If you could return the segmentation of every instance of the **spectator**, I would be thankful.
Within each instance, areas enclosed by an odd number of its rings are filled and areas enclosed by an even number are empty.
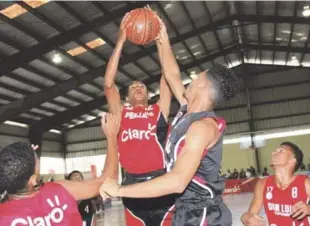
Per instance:
[[[232,175],[230,170],[229,168],[226,174],[226,178],[231,179],[231,175]]]
[[[235,168],[233,172],[232,177],[234,179],[238,179],[239,177],[239,173],[236,168]]]
[[[252,175],[252,177],[256,177],[257,175],[255,168],[252,166],[250,166],[250,170]]]
[[[246,177],[246,173],[244,169],[242,168],[240,172],[239,177],[241,179],[245,179]]]
[[[269,176],[269,175],[267,167],[264,167],[264,172],[263,170],[262,176]]]
[[[300,169],[302,170],[306,170],[305,165],[306,164],[302,163]]]
[[[251,170],[252,169],[247,169],[246,172],[246,178],[251,178],[253,176]]]

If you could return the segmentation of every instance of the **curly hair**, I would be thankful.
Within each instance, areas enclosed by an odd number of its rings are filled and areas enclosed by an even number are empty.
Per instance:
[[[298,171],[298,170],[301,166],[303,163],[303,158],[304,156],[302,150],[295,144],[291,142],[287,141],[281,143],[281,147],[283,145],[289,146],[292,150],[292,154],[293,152],[294,157],[296,160],[295,169],[294,167],[294,172]]]
[[[239,90],[239,88],[240,80],[232,70],[224,66],[219,64],[215,64],[214,67],[207,71],[207,76],[208,80],[212,82],[212,87],[210,90],[211,98],[214,104],[216,105],[223,101],[225,101],[231,99],[236,95]]]
[[[20,190],[24,189],[26,187],[27,183],[30,178],[35,172],[36,157],[35,153],[29,144],[21,142],[17,142],[6,146],[0,151],[0,193],[6,192],[10,194],[13,194]]]

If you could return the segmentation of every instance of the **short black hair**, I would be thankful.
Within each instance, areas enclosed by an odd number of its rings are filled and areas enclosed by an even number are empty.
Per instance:
[[[80,175],[84,178],[82,173],[80,171],[76,170],[72,171],[69,175],[68,173],[67,180],[71,180],[72,175],[76,173],[82,174]]]
[[[296,160],[296,164],[294,170],[294,172],[298,171],[298,170],[301,166],[303,163],[303,155],[304,157],[302,150],[295,144],[291,142],[287,141],[283,142],[282,142],[280,146],[284,145],[289,146],[292,150],[294,157]]]
[[[231,99],[236,95],[239,90],[240,82],[240,80],[232,70],[220,64],[215,64],[212,68],[207,71],[207,76],[208,80],[212,82],[212,87],[210,91],[211,93],[211,97],[214,104],[215,105],[219,104],[220,102],[225,101]]]
[[[29,144],[22,142],[17,142],[6,146],[0,151],[0,193],[6,192],[10,194],[13,194],[25,188],[30,178],[35,172],[36,156],[34,151]]]

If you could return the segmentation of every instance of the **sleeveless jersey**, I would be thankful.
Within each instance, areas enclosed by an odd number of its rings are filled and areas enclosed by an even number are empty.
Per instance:
[[[294,220],[291,216],[291,212],[292,206],[296,203],[300,201],[307,203],[309,201],[305,186],[305,179],[308,177],[304,175],[296,175],[295,179],[287,188],[283,190],[279,189],[276,185],[274,176],[269,176],[267,179],[264,190],[264,206],[267,217],[268,218],[269,226],[309,226],[310,224],[309,217],[305,217],[302,221]]]
[[[217,121],[219,130],[221,135],[217,143],[211,148],[205,150],[198,169],[194,177],[189,185],[178,201],[187,200],[191,199],[193,202],[201,196],[205,196],[206,195],[212,198],[223,193],[225,185],[225,181],[224,177],[221,177],[219,172],[222,156],[222,148],[223,136],[226,124],[224,120],[216,116],[214,112],[201,112],[186,114],[188,106],[184,105],[180,109],[172,123],[172,127],[171,132],[168,137],[167,144],[165,150],[167,154],[167,170],[170,171],[173,167],[177,159],[178,154],[180,153],[185,143],[185,138],[187,130],[193,122],[205,118],[212,118]]]
[[[146,107],[140,106],[133,107],[131,106],[123,106],[121,125],[118,138],[118,142],[119,158],[121,166],[129,173],[138,174],[146,173],[165,168],[165,156],[163,148],[166,138],[168,128],[168,124],[161,112],[158,104],[154,104]]]
[[[7,201],[4,203],[0,204],[0,225],[11,226],[19,226],[23,225],[28,226],[57,226],[61,225],[72,226],[82,225],[82,220],[75,200],[69,192],[59,184],[50,182],[51,183],[47,183],[41,187],[39,192],[32,197],[18,200]]]
[[[78,203],[78,206],[79,212],[82,218],[84,226],[91,226],[92,222],[94,217],[95,211],[93,208],[92,201],[92,199],[86,199],[88,200],[83,200]]]

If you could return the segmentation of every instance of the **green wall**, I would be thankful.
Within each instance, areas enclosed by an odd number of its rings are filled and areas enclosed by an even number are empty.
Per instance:
[[[298,145],[302,150],[304,154],[304,161],[303,161],[307,169],[307,166],[310,161],[310,134],[305,135],[287,137],[277,138],[270,139],[266,141],[266,146],[258,149],[258,153],[261,171],[264,167],[268,167],[269,173],[272,172],[269,166],[270,165],[271,155],[274,150],[284,141],[290,141]],[[239,143],[235,144],[225,144],[223,150],[222,168],[222,172],[226,172],[229,168],[232,171],[235,167],[238,171],[242,168],[245,169],[252,165],[256,168],[255,154],[253,150],[241,149]]]

